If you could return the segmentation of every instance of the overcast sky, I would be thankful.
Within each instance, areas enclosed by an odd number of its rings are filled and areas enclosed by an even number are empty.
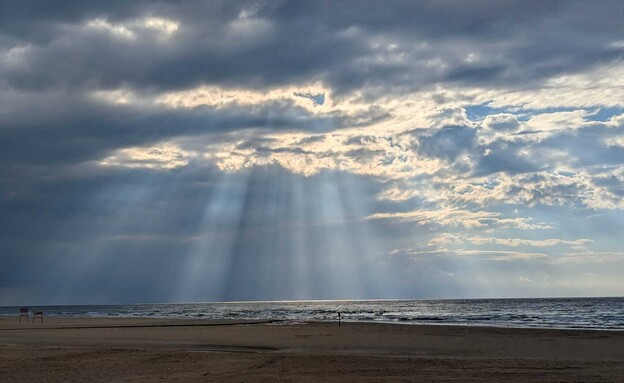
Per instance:
[[[0,1],[0,305],[204,301],[267,299],[427,298],[624,295],[624,6],[621,1],[274,1],[108,1]]]

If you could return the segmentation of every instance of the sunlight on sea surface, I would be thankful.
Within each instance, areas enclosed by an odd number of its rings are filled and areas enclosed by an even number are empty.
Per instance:
[[[92,317],[144,317],[148,318],[261,319],[306,321],[311,320],[336,320],[338,311],[344,320],[390,322],[416,324],[479,325],[509,327],[624,329],[624,297],[605,298],[565,298],[519,299],[419,300],[319,301],[305,301],[198,303],[164,304],[103,305],[89,306],[37,306],[49,316]],[[0,316],[18,315],[19,307],[1,307]]]

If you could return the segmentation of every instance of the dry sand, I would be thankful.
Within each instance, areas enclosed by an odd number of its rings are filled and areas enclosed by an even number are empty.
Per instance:
[[[457,382],[624,382],[624,332],[526,329],[509,329],[478,327],[402,325],[370,323],[344,323],[340,329],[336,323],[252,323],[186,320],[44,318],[44,323],[18,323],[17,318],[0,318],[0,382],[36,381],[43,382],[219,382],[332,381],[361,382],[426,381]]]

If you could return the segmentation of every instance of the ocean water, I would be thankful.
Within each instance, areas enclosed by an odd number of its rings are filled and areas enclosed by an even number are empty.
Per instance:
[[[558,328],[579,328],[614,330],[624,330],[624,298],[604,298],[557,298],[535,299],[472,299],[450,300],[378,300],[338,301],[283,301],[163,304],[43,306],[36,306],[49,316],[90,317],[196,318],[215,319],[261,319],[305,321],[310,320],[336,320],[339,311],[344,321],[372,321],[415,324],[475,325],[480,326]],[[20,307],[0,307],[0,315],[5,316],[17,315]]]

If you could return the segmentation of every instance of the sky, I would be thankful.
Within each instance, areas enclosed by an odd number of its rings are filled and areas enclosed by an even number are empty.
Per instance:
[[[0,1],[0,305],[320,299],[620,296],[624,294],[624,11],[621,1],[323,1],[107,1]]]

